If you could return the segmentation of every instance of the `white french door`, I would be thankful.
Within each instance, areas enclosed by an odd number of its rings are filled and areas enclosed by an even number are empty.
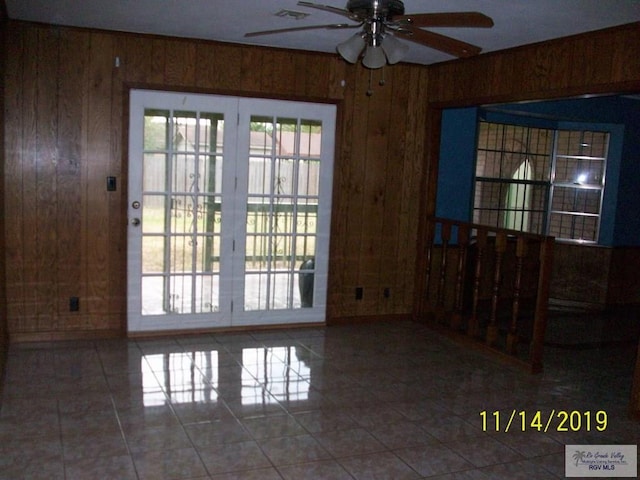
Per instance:
[[[128,241],[128,328],[130,332],[197,329],[229,326],[321,322],[325,320],[326,294],[335,122],[335,105],[139,90],[132,90],[130,102]]]

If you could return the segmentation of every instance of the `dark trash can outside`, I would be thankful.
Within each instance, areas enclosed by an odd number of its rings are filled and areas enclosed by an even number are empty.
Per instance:
[[[315,260],[312,258],[304,261],[300,266],[299,281],[299,288],[302,308],[309,308],[313,306],[314,273],[315,264]]]

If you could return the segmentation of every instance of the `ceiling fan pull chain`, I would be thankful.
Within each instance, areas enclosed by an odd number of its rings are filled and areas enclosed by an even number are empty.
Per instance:
[[[385,70],[383,66],[381,69],[381,79],[379,80],[379,84],[380,86],[384,86],[386,82],[385,81]]]
[[[369,70],[369,77],[368,88],[366,94],[368,96],[372,96],[374,92],[373,91],[372,86],[372,82],[373,70]]]

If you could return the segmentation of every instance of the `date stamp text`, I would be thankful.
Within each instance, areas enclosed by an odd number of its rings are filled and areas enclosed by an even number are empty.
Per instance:
[[[510,411],[497,410],[493,411],[480,411],[483,432],[501,432],[505,433],[518,431],[523,432],[528,431],[551,432],[589,432],[593,431],[603,432],[607,429],[608,417],[607,412],[602,410],[594,411],[587,410],[583,411],[575,410],[553,410],[545,412],[540,410],[529,412],[525,410],[514,409]]]

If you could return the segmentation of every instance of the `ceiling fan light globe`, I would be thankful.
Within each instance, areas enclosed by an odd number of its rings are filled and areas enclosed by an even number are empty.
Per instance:
[[[346,41],[337,45],[336,49],[343,59],[350,63],[356,63],[359,58],[361,53],[365,46],[365,41],[363,37],[362,37],[360,33],[354,35]]]
[[[408,45],[405,44],[397,39],[391,35],[386,35],[382,43],[382,48],[386,56],[388,63],[392,65],[397,63],[403,59],[409,49]]]
[[[364,56],[362,62],[364,66],[370,69],[375,69],[383,67],[387,62],[385,54],[381,47],[368,46]]]

